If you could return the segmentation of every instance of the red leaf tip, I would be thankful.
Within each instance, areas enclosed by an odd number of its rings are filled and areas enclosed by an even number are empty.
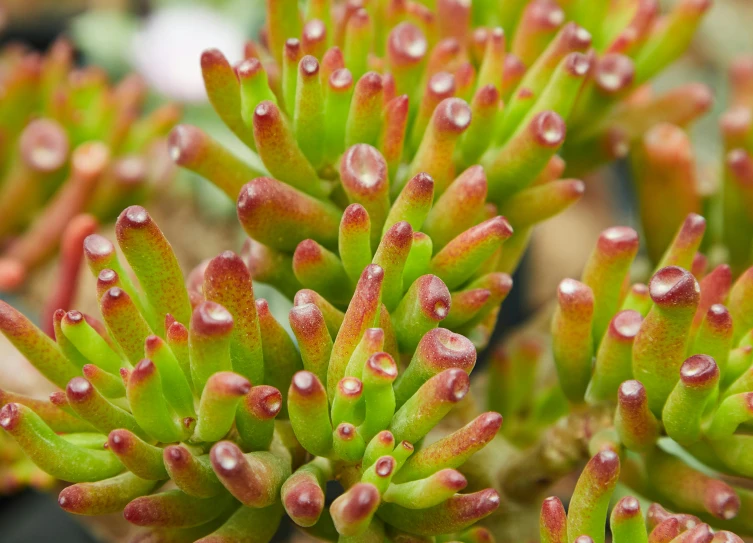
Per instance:
[[[560,115],[553,111],[543,111],[536,115],[531,122],[530,126],[538,143],[545,147],[558,147],[563,143],[566,133],[566,126],[564,121]]]
[[[319,64],[316,58],[310,55],[305,55],[301,60],[299,64],[299,68],[302,74],[310,77],[318,74],[319,70]]]
[[[20,419],[20,410],[17,403],[8,403],[0,409],[0,427],[10,432],[16,427]]]
[[[210,452],[210,458],[215,469],[225,474],[233,472],[241,463],[242,453],[236,444],[226,441],[215,443]]]
[[[376,461],[375,466],[375,471],[378,476],[383,477],[389,477],[393,472],[396,466],[396,460],[392,456],[386,455],[381,457]]]
[[[700,294],[700,287],[694,276],[689,272],[679,267],[674,266],[670,266],[661,269],[655,273],[649,284],[649,290],[652,300],[659,306],[691,305],[695,306],[698,302]]]
[[[192,315],[191,324],[193,329],[205,335],[224,334],[229,332],[233,327],[233,316],[223,306],[215,302],[207,301],[202,301],[194,310]]]
[[[372,373],[373,375],[382,379],[392,381],[397,377],[398,370],[395,362],[390,354],[383,352],[379,352],[370,356],[366,363],[366,369]]]
[[[362,394],[363,386],[362,381],[354,377],[344,377],[338,384],[338,390],[342,396],[357,398]]]
[[[89,398],[90,398],[93,393],[93,387],[87,380],[82,377],[75,377],[69,381],[66,387],[66,395],[69,401],[80,402],[84,401]]]
[[[102,257],[108,257],[114,253],[114,245],[106,238],[98,234],[91,234],[84,239],[83,247],[87,257],[91,260],[95,260]]]
[[[389,51],[396,61],[402,64],[408,65],[417,63],[426,55],[428,48],[428,43],[424,35],[419,28],[410,23],[404,22],[394,27],[388,37],[388,42],[387,46]]]
[[[642,383],[636,380],[628,380],[621,384],[618,390],[618,397],[620,404],[627,405],[633,407],[640,405],[646,402],[647,398],[645,388]]]
[[[631,340],[636,336],[642,323],[642,318],[641,314],[633,310],[623,310],[616,314],[610,323],[610,332],[617,338],[625,340]]]

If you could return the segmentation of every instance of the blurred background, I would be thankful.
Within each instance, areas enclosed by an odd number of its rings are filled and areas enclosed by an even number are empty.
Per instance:
[[[76,64],[101,66],[114,82],[135,71],[149,87],[146,109],[154,109],[168,101],[181,105],[184,121],[198,125],[242,156],[247,149],[226,129],[206,101],[199,64],[200,51],[213,46],[222,50],[231,62],[241,59],[245,40],[256,37],[262,21],[265,0],[0,0],[0,51],[7,51],[19,44],[42,53],[62,35],[74,46]],[[585,196],[577,205],[540,227],[515,279],[513,294],[506,300],[497,334],[505,334],[545,305],[562,277],[578,275],[601,229],[620,223],[638,228],[626,165],[619,163],[592,176]],[[713,89],[717,98],[712,111],[693,127],[693,137],[701,176],[715,177],[721,153],[717,124],[726,102],[727,66],[736,55],[753,50],[753,0],[717,0],[687,56],[662,75],[656,84],[659,91],[687,81],[702,81]],[[235,220],[234,202],[196,176],[181,170],[172,183],[148,208],[172,243],[185,271],[225,249],[238,250],[243,239]],[[117,517],[83,521],[85,526],[58,509],[53,495],[34,489],[11,493],[11,484],[5,497],[0,498],[0,524],[3,528],[2,543],[31,542],[79,542],[123,539],[128,529]],[[37,320],[59,269],[54,260],[35,271],[22,288],[12,294],[0,295]],[[39,396],[49,392],[31,369],[18,371],[25,366],[16,351],[0,338],[0,382],[11,390]],[[95,308],[93,280],[85,269],[76,306],[85,311]],[[286,323],[287,302],[262,286],[256,295],[267,298]],[[291,534],[281,533],[278,540],[288,540]],[[671,7],[672,0],[661,1]],[[50,484],[41,480],[38,487]]]

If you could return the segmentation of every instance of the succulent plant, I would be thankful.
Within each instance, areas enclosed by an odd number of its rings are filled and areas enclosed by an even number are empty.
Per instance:
[[[147,88],[137,76],[128,77],[112,87],[103,72],[95,67],[77,68],[73,67],[73,52],[68,42],[57,41],[44,56],[17,45],[8,45],[0,53],[0,86],[4,89],[0,101],[0,291],[19,287],[29,272],[49,258],[59,247],[62,233],[69,222],[80,213],[87,213],[98,221],[113,220],[125,205],[142,201],[171,174],[172,169],[164,149],[164,138],[179,118],[179,110],[173,105],[164,105],[144,116],[140,115]]]
[[[153,538],[231,542],[237,533],[254,540],[269,540],[285,511],[297,524],[324,537],[363,540],[402,530],[429,535],[460,533],[500,505],[497,491],[487,488],[459,495],[469,481],[456,469],[494,437],[502,421],[498,413],[483,413],[467,425],[414,452],[414,447],[466,396],[476,356],[474,345],[465,337],[438,326],[452,302],[447,287],[434,275],[419,276],[391,312],[386,309],[391,268],[368,263],[343,314],[313,290],[300,290],[289,316],[299,347],[270,313],[266,300],[254,298],[250,272],[241,257],[227,250],[204,266],[200,290],[194,273],[186,286],[171,247],[143,207],[130,206],[116,222],[117,243],[141,286],[137,289],[109,241],[94,233],[83,243],[89,267],[96,276],[102,321],[74,310],[54,313],[55,342],[17,311],[0,301],[0,331],[50,380],[65,391],[53,393],[49,402],[8,394],[0,416],[0,424],[44,471],[73,485],[60,492],[59,503],[68,512],[92,515],[122,511],[127,521],[154,529]],[[326,481],[338,479],[346,491],[325,509]],[[178,488],[153,493],[167,480]],[[397,375],[401,360],[408,365]]]
[[[202,54],[201,64],[208,96],[221,119],[259,158],[248,162],[234,155],[197,127],[179,124],[169,135],[169,153],[175,162],[206,177],[237,202],[238,218],[249,238],[240,256],[226,251],[183,276],[167,240],[143,207],[131,206],[120,214],[115,231],[128,268],[119,262],[114,244],[97,234],[86,237],[82,247],[94,275],[103,322],[81,312],[58,310],[52,315],[53,341],[8,304],[0,302],[0,331],[51,381],[62,389],[46,402],[9,394],[0,414],[0,424],[45,472],[73,484],[60,493],[59,504],[69,512],[94,515],[122,511],[128,521],[148,528],[143,541],[269,541],[284,515],[317,538],[345,541],[490,541],[492,532],[474,524],[504,505],[519,506],[583,457],[583,428],[611,429],[610,406],[582,407],[596,334],[587,307],[567,306],[556,314],[554,349],[562,384],[536,392],[538,345],[521,343],[511,366],[494,358],[488,381],[490,411],[479,414],[467,395],[477,350],[486,345],[534,225],[576,202],[585,188],[579,180],[559,179],[567,167],[581,173],[620,155],[655,121],[689,122],[708,102],[680,111],[667,107],[685,92],[647,106],[631,94],[682,52],[709,2],[685,1],[661,20],[652,1],[602,3],[590,2],[515,1],[506,3],[438,1],[435,11],[415,2],[335,3],[311,0],[301,15],[297,2],[269,0],[264,39],[247,47],[246,59],[234,67],[215,49]],[[596,259],[593,274],[599,288],[601,334],[622,302],[620,287],[632,258],[622,258],[616,269]],[[270,284],[293,301],[288,320],[295,342],[253,291],[252,280]],[[605,498],[585,483],[572,518],[594,518],[583,534],[597,524]],[[622,452],[614,432],[603,431],[595,443]],[[574,456],[561,453],[550,434],[577,444]],[[497,410],[509,417],[508,444],[498,434],[502,420]],[[330,481],[338,481],[344,492],[328,503]]]
[[[753,120],[753,58],[741,57],[734,62],[730,69],[730,96],[727,109],[720,119],[723,160],[718,167],[710,167],[700,161],[694,149],[685,123],[661,123],[648,130],[631,156],[641,222],[649,257],[656,261],[670,243],[675,230],[687,213],[701,213],[708,217],[710,234],[703,242],[703,256],[712,266],[724,261],[730,265],[735,278],[751,264],[751,221],[748,204],[753,174]],[[666,201],[667,205],[659,209],[658,201]]]
[[[712,5],[711,0],[681,0],[675,3],[672,11],[661,16],[658,11],[658,3],[653,0],[635,0],[612,2],[577,1],[572,2],[577,17],[585,17],[593,23],[602,22],[602,29],[596,31],[587,23],[582,23],[594,36],[594,46],[601,52],[592,71],[590,88],[586,88],[568,122],[569,135],[561,153],[567,164],[570,175],[579,175],[613,158],[626,156],[629,150],[638,144],[649,129],[661,122],[687,126],[712,106],[712,92],[703,84],[689,83],[659,94],[651,88],[650,80],[682,54],[689,44],[703,16]]]
[[[639,246],[638,234],[628,227],[614,227],[602,232],[579,281],[565,278],[559,286],[551,328],[551,353],[557,377],[555,381],[538,374],[544,366],[547,344],[535,335],[524,335],[495,350],[489,371],[488,406],[506,418],[503,435],[523,451],[510,465],[499,467],[499,482],[508,500],[525,500],[576,468],[579,462],[595,454],[576,487],[568,513],[567,541],[584,534],[596,541],[604,541],[604,522],[610,495],[618,482],[642,499],[649,499],[698,517],[716,528],[730,529],[748,537],[753,531],[753,493],[733,477],[751,479],[750,440],[745,428],[753,412],[751,374],[751,320],[747,309],[752,269],[733,282],[729,266],[723,264],[708,272],[694,265],[706,226],[704,218],[689,214],[647,285],[629,282],[629,270]],[[612,515],[613,524],[626,512],[618,507]],[[553,518],[564,518],[551,502]],[[561,541],[552,535],[548,541]]]
[[[737,275],[751,263],[751,241],[747,233],[751,225],[744,203],[750,194],[749,189],[753,176],[753,57],[741,57],[732,66],[730,72],[730,86],[732,91],[729,102],[729,107],[722,117],[720,123],[725,155],[721,178],[721,184],[717,183],[716,201],[711,200],[710,205],[721,206],[721,211],[717,211],[715,239],[726,248],[728,261]],[[703,197],[704,206],[709,198],[700,190]]]
[[[255,280],[268,282],[290,296],[297,288],[290,272],[290,253],[300,250],[302,259],[314,257],[311,239],[319,245],[320,270],[327,266],[352,288],[362,268],[344,261],[350,256],[340,255],[346,274],[335,256],[322,251],[347,250],[351,243],[335,230],[348,204],[360,204],[369,213],[371,252],[395,220],[407,219],[413,229],[429,235],[420,239],[423,254],[439,253],[462,230],[496,214],[505,215],[515,231],[499,261],[486,267],[508,273],[514,270],[530,238],[533,225],[563,210],[578,199],[584,190],[581,181],[560,178],[566,167],[579,175],[628,152],[631,143],[657,121],[688,122],[710,105],[707,90],[695,85],[656,99],[625,99],[678,56],[687,45],[709,2],[683,1],[662,19],[653,0],[613,3],[603,19],[589,2],[564,2],[562,7],[551,0],[467,3],[439,1],[434,11],[415,1],[374,3],[310,1],[303,13],[293,1],[267,2],[267,23],[260,43],[249,42],[243,61],[233,67],[219,50],[208,50],[200,58],[208,97],[221,119],[257,156],[252,163],[238,158],[197,127],[181,124],[170,135],[170,152],[177,163],[211,180],[238,204],[240,220],[256,247],[250,253]],[[430,176],[432,188],[423,187],[430,182],[415,180],[420,173]],[[294,275],[303,285],[316,279],[299,277],[308,270]],[[397,200],[415,211],[396,211]],[[454,221],[441,220],[450,212]]]
[[[567,513],[558,497],[554,496],[545,499],[542,505],[540,519],[540,535],[542,543],[591,543],[603,541],[608,517],[612,543],[678,543],[689,542],[724,543],[743,543],[742,539],[734,533],[725,530],[715,531],[695,515],[670,513],[658,503],[653,503],[647,508],[644,519],[640,501],[636,497],[629,495],[623,497],[616,502],[609,513],[609,506],[620,476],[620,456],[613,450],[606,448],[593,456],[586,465],[578,480]]]

